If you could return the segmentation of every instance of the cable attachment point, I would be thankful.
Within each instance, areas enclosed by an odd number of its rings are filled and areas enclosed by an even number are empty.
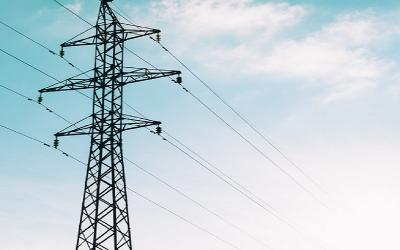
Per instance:
[[[64,47],[61,47],[60,54],[59,54],[61,58],[64,58],[65,54]]]
[[[159,43],[161,42],[161,36],[159,31],[156,35],[156,42]]]
[[[59,146],[59,141],[58,137],[56,137],[53,143],[53,147],[57,149]]]
[[[157,126],[156,130],[156,134],[159,135],[162,133],[162,128],[159,126]]]
[[[175,79],[177,80],[171,80],[174,82],[178,84],[182,84],[183,82],[183,80],[181,76],[180,75]]]
[[[44,101],[43,100],[42,94],[40,94],[37,100],[38,104],[40,104]]]

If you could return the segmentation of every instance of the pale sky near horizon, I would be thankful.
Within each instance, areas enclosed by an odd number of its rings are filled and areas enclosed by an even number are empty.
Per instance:
[[[400,2],[394,1],[356,0],[352,1],[292,0],[285,1],[227,0],[180,0],[141,1],[115,0],[115,4],[124,10],[136,24],[162,29],[162,42],[249,120],[324,188],[329,195],[321,191],[237,118],[180,65],[149,39],[130,41],[127,46],[160,68],[182,70],[185,85],[201,98],[315,195],[331,208],[326,209],[251,148],[192,98],[166,78],[126,87],[125,100],[150,118],[163,121],[163,127],[269,203],[295,226],[299,232],[270,216],[182,154],[145,130],[128,131],[124,136],[125,156],[178,188],[225,218],[266,242],[276,250],[377,250],[399,250],[400,246],[397,233],[400,221],[399,117],[397,108],[400,102],[400,76],[397,71],[400,61],[398,43],[400,39]],[[0,128],[0,250],[67,250],[75,247],[85,170],[81,165],[55,152]],[[141,250],[171,249],[178,250],[227,250],[232,248],[131,193],[129,199],[134,249]],[[56,51],[59,45],[87,28],[86,24],[63,9],[52,0],[13,0],[2,4],[0,19]],[[238,230],[227,225],[126,162],[128,186],[136,190],[244,250],[268,249]],[[0,88],[0,123],[49,142],[53,139],[52,134],[68,126],[64,121],[36,106]],[[0,24],[0,48],[25,60],[59,80],[79,73],[59,59]],[[0,83],[36,99],[38,90],[55,82],[0,52]],[[55,93],[44,95],[44,103],[73,121],[89,115],[91,102],[74,93]],[[98,0],[61,0],[65,5],[94,23],[98,8]],[[85,162],[88,154],[88,139],[83,137],[61,139],[61,148]],[[66,57],[85,70],[93,67],[93,48],[67,48]],[[148,66],[130,54],[126,54],[125,65],[140,67]],[[125,113],[134,114],[132,110],[126,108]]]

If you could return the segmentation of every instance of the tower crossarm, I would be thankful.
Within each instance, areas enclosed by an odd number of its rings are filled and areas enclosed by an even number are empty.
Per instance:
[[[99,24],[94,26],[81,33],[69,40],[61,44],[61,47],[69,47],[91,45],[100,45],[108,43],[107,37],[110,38],[116,35],[119,37],[119,42],[122,43],[127,41],[133,39],[160,33],[160,30],[151,28],[143,27],[135,25],[127,24],[121,24],[114,30],[106,30],[100,35],[95,33]],[[100,38],[106,38],[104,39],[98,39]]]
[[[56,137],[70,136],[81,135],[90,135],[101,134],[102,131],[96,131],[96,122],[100,122],[99,120],[100,118],[96,115],[91,115],[73,124],[61,131],[55,134]],[[161,124],[161,122],[124,114],[119,121],[117,121],[118,126],[118,130],[121,132],[128,130],[152,126],[157,126]],[[111,124],[113,121],[107,117],[101,120],[101,122],[107,123]]]
[[[125,67],[123,72],[119,73],[115,73],[114,75],[110,76],[109,75],[103,76],[103,79],[113,80],[122,78],[121,85],[123,86],[127,84],[150,80],[159,78],[168,77],[181,74],[181,71],[167,70],[153,69],[139,68],[129,67]],[[88,78],[87,77],[83,78],[83,76],[90,72],[95,70],[91,70],[86,72],[57,83],[45,88],[38,91],[41,93],[74,90],[90,89],[95,88],[100,89],[98,88],[108,87],[101,85],[96,77]]]
[[[162,125],[160,121],[155,121],[139,117],[128,115],[124,114],[122,117],[122,124],[121,131],[123,131],[140,128],[145,127]]]
[[[161,31],[157,29],[149,28],[135,25],[123,23],[121,23],[122,26],[120,30],[116,32],[123,34],[124,41],[128,41],[129,40],[151,35],[160,33]]]
[[[124,67],[123,78],[123,85],[125,85],[131,83],[139,82],[144,81],[160,78],[166,77],[170,77],[176,75],[180,75],[182,71],[170,70],[150,69],[144,68]]]
[[[92,77],[93,78],[87,77],[88,73],[95,71],[93,69],[80,74],[75,76],[56,83],[45,88],[39,90],[40,93],[53,92],[60,91],[75,90],[79,90],[91,88],[94,88],[96,78]]]

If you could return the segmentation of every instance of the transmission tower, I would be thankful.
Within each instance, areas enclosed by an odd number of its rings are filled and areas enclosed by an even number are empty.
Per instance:
[[[55,134],[56,138],[54,146],[59,146],[58,137],[77,135],[91,135],[91,143],[84,190],[76,249],[99,250],[119,250],[132,249],[131,233],[129,219],[125,172],[124,168],[122,132],[128,130],[151,126],[157,126],[156,132],[161,133],[160,122],[123,114],[123,89],[126,84],[138,82],[177,75],[177,82],[181,82],[180,71],[124,67],[124,43],[129,40],[152,35],[159,37],[160,30],[143,27],[119,22],[109,5],[112,0],[101,0],[96,25],[61,45],[60,56],[64,56],[64,48],[69,47],[91,45],[95,46],[95,65],[92,70],[57,83],[46,88],[39,90],[40,94],[48,92],[75,90],[93,89],[93,95],[92,114],[71,126]],[[88,74],[92,74],[92,79],[84,76]],[[42,101],[41,95],[38,101]]]

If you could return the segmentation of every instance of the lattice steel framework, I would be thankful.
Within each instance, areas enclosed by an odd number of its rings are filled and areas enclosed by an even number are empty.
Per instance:
[[[122,132],[127,130],[150,126],[158,126],[160,122],[123,114],[123,88],[127,84],[180,74],[180,71],[124,67],[124,42],[140,37],[158,34],[159,30],[121,23],[115,15],[109,5],[112,0],[101,0],[98,17],[96,25],[61,45],[61,56],[63,56],[65,47],[91,45],[95,45],[95,65],[94,69],[77,76],[65,80],[38,91],[41,93],[72,90],[93,89],[93,106],[91,115],[69,127],[55,134],[56,137],[76,135],[91,135],[91,144],[86,176],[76,250],[121,250],[132,249],[131,233],[128,212],[128,206],[122,146]],[[88,73],[93,74],[93,78],[84,78]]]

